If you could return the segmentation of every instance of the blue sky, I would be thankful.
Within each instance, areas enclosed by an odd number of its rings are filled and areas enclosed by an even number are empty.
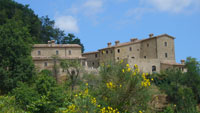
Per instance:
[[[85,52],[91,51],[95,51],[101,48],[106,47],[108,42],[112,42],[113,45],[115,40],[120,40],[120,42],[128,42],[132,38],[136,38],[140,39],[147,38],[150,33],[154,33],[156,35],[166,33],[175,37],[175,45],[176,59],[178,63],[182,59],[186,59],[186,57],[191,56],[196,58],[200,61],[200,0],[14,0],[23,4],[29,4],[29,6],[39,17],[48,15],[50,18],[56,22],[55,27],[58,27],[63,30],[67,33],[73,33],[79,38],[80,38],[85,47]]]

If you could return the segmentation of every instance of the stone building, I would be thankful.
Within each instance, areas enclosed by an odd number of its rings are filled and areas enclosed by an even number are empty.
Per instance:
[[[77,59],[81,60],[82,63],[85,64],[85,59],[86,58],[82,57],[81,48],[81,46],[77,44],[55,44],[55,41],[53,40],[51,41],[49,41],[48,44],[37,44],[33,45],[32,57],[36,68],[39,72],[40,71],[44,69],[52,70],[54,65],[58,65],[58,75],[62,75],[65,74],[66,76],[66,72],[59,67],[59,59]],[[56,59],[55,60],[56,56],[58,59]]]
[[[161,70],[165,70],[169,68],[175,68],[173,67],[183,68],[184,66],[184,62],[183,60],[181,64],[176,63],[175,57],[174,42],[174,37],[167,34],[163,34],[161,35],[155,36],[151,33],[148,38],[140,40],[136,38],[130,39],[130,42],[122,43],[119,42],[121,41],[115,41],[115,45],[111,45],[110,41],[106,48],[100,49],[98,51],[94,52],[84,53],[83,56],[87,58],[88,66],[89,67],[93,67],[95,68],[99,66],[99,64],[109,62],[122,60],[127,60],[127,61],[132,67],[136,64],[137,64],[141,71],[151,73],[156,72],[160,72]]]

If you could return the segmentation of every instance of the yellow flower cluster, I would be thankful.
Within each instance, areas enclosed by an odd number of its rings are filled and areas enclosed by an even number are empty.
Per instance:
[[[143,113],[140,109],[139,113]]]
[[[140,71],[137,64],[135,64],[134,67],[134,71],[137,73],[141,72]]]
[[[115,85],[111,82],[107,82],[109,83],[106,83],[107,88],[111,89],[115,88]]]
[[[131,70],[130,65],[128,64],[126,64],[126,69],[123,69],[122,70],[123,73],[125,73],[125,70],[128,72],[132,71]]]
[[[61,113],[70,113],[68,112],[73,113],[77,112],[76,107],[73,103],[72,105],[69,105],[67,110],[66,110]]]
[[[113,109],[112,107],[108,106],[109,107],[104,107],[101,109],[101,113],[119,113],[118,109]]]
[[[92,98],[91,101],[92,104],[96,105],[96,98]]]
[[[142,75],[143,81],[141,83],[142,86],[145,87],[150,86],[151,85],[150,80],[145,77],[149,74],[147,73],[145,74],[144,72]]]

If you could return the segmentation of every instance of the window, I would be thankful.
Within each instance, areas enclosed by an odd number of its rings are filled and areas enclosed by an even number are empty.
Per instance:
[[[167,52],[166,54],[165,52],[165,58],[169,57],[168,56]]]
[[[167,42],[165,42],[164,45],[167,46]]]
[[[120,49],[116,50],[119,52],[117,53],[120,53]]]
[[[131,57],[133,59],[136,57]]]
[[[106,54],[108,54],[108,50],[106,50]]]
[[[146,56],[143,57],[146,59]]]
[[[136,50],[139,51],[139,49]]]
[[[44,62],[44,66],[47,67],[48,63],[46,62]]]
[[[119,60],[119,57],[117,57],[117,60]]]
[[[156,66],[152,66],[152,72],[155,72],[156,70]]]
[[[59,53],[58,49],[57,51],[56,49],[56,55],[60,54]]]
[[[95,58],[99,57],[97,56],[99,55],[95,54]]]
[[[69,50],[69,55],[71,55],[71,50]]]
[[[41,55],[41,51],[38,51],[38,55]]]
[[[149,47],[149,44],[147,42],[147,47]]]
[[[132,51],[132,47],[129,47],[129,51]]]
[[[110,53],[112,53],[112,50],[110,50]]]
[[[94,62],[92,64],[94,67]]]

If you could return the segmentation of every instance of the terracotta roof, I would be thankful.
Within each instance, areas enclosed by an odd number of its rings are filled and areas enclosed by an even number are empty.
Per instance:
[[[82,55],[93,54],[98,53],[98,51],[92,51],[94,52],[90,52],[82,53]]]
[[[117,45],[115,45],[108,47],[100,49],[98,50],[105,50],[106,49],[118,47],[125,46],[137,43],[148,40],[156,38],[159,38],[165,36],[175,39],[176,38],[167,34],[160,34],[162,35],[153,36],[153,37],[140,40],[137,40],[133,42],[130,42],[120,43]]]
[[[31,58],[35,61],[44,60],[52,60],[54,58],[50,57],[33,57]],[[86,57],[59,57],[59,59],[86,59]]]
[[[184,64],[180,64],[175,62],[161,62],[161,64],[164,64],[176,66],[186,66]]]
[[[81,46],[77,44],[34,44],[33,47],[35,48],[39,47],[38,48],[42,47],[47,48],[57,48],[57,47],[61,48],[70,47],[81,48]]]

